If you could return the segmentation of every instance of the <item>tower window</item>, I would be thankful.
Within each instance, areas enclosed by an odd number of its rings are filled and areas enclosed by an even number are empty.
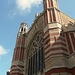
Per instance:
[[[22,33],[23,29],[23,27],[21,30]]]
[[[25,28],[24,31],[25,33]]]

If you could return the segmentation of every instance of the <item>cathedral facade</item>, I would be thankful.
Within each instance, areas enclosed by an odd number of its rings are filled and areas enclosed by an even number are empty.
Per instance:
[[[58,7],[57,0],[43,0],[43,8],[44,8],[43,12],[38,15],[36,13],[36,17],[33,23],[28,31],[27,30],[27,24],[25,22],[21,24],[17,37],[16,43],[14,51],[13,56],[11,67],[10,75],[75,75],[75,20],[70,17],[62,12],[63,11],[60,11]]]

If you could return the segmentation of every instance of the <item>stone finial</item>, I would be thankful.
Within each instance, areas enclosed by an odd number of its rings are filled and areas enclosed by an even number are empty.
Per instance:
[[[38,12],[36,12],[35,18],[37,18],[38,14]]]
[[[25,24],[25,19],[24,22]]]
[[[68,25],[73,25],[71,26],[75,25],[75,22],[73,22],[69,21]]]

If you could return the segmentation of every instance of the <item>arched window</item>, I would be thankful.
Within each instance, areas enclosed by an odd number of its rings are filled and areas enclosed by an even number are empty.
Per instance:
[[[24,33],[26,30],[27,29],[24,29]]]
[[[23,29],[23,27],[21,30],[22,33]]]
[[[44,68],[44,54],[43,41],[43,33],[41,32],[39,32],[35,37],[31,45],[29,53],[29,56],[28,61],[29,59],[28,66],[28,75],[33,75],[33,74],[37,75],[38,72],[43,72]],[[31,60],[31,61],[30,62],[30,60]]]

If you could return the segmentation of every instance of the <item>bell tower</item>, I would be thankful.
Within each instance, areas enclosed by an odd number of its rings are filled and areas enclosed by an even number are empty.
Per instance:
[[[69,70],[70,69],[67,69],[69,65],[68,64],[68,60],[67,58],[68,54],[68,50],[66,45],[66,41],[62,30],[62,22],[61,13],[58,7],[57,0],[43,0],[44,15],[44,57],[45,61],[44,59],[45,63],[45,74],[48,75],[70,75]]]
[[[23,24],[22,22],[18,33],[15,47],[13,57],[11,68],[10,75],[24,75],[24,57],[25,47],[25,43],[27,31],[27,25],[24,21]]]

